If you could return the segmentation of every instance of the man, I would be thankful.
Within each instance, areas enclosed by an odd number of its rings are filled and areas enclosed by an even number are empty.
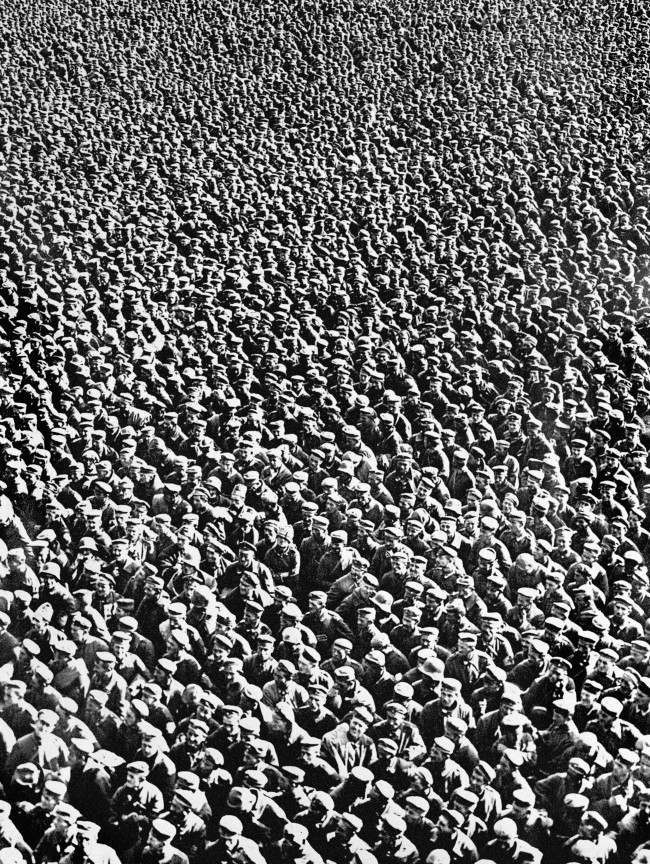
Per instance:
[[[422,616],[421,608],[417,606],[410,606],[403,609],[402,618],[402,623],[395,626],[390,633],[390,638],[393,645],[400,651],[407,656],[414,647],[420,643],[420,624]]]
[[[193,792],[176,788],[168,810],[160,816],[171,822],[177,830],[176,843],[178,849],[186,854],[191,864],[199,861],[205,849],[206,826],[203,820],[196,814],[197,804],[196,797]]]
[[[70,748],[72,741],[81,738],[88,740],[94,745],[96,741],[93,734],[85,723],[77,717],[78,711],[78,704],[71,699],[63,697],[56,709],[59,719],[53,732]]]
[[[536,706],[546,709],[547,715],[550,714],[553,701],[568,696],[575,699],[575,685],[569,677],[571,666],[568,660],[563,657],[555,656],[550,659],[548,672],[533,682],[526,692],[521,695],[521,702],[526,713]]]
[[[330,844],[334,839],[339,823],[339,816],[335,809],[335,805],[331,795],[322,791],[315,791],[309,795],[304,806],[296,815],[294,821],[306,827],[309,832],[310,843],[317,852],[325,858],[330,858],[329,852]]]
[[[477,797],[477,803],[474,809],[474,815],[481,820],[490,829],[502,813],[502,802],[499,794],[492,786],[496,776],[494,769],[486,762],[480,761],[470,775],[468,790]]]
[[[132,637],[130,633],[122,630],[117,630],[111,634],[109,650],[116,658],[121,677],[125,680],[128,686],[133,689],[147,680],[151,675],[141,658],[131,651]]]
[[[600,775],[594,782],[593,786],[589,793],[592,809],[601,814],[610,828],[616,825],[619,820],[624,816],[630,806],[630,802],[636,794],[638,789],[638,782],[634,780],[633,770],[639,762],[639,757],[635,751],[622,748],[617,752],[612,765],[611,771]]]
[[[384,708],[386,715],[386,720],[374,724],[368,732],[376,743],[384,737],[397,743],[397,755],[415,763],[426,755],[426,747],[419,732],[417,727],[406,719],[407,709],[405,705],[396,701],[392,701],[385,704]]]
[[[296,723],[310,736],[321,738],[328,732],[332,731],[338,724],[336,716],[329,710],[325,706],[328,691],[322,684],[314,683],[307,687],[308,700],[306,705],[296,709],[295,715]]]
[[[299,583],[313,584],[316,580],[315,575],[319,562],[330,548],[331,542],[328,533],[329,522],[327,518],[316,514],[311,521],[311,533],[303,539],[299,546],[300,566]]]
[[[503,816],[513,819],[517,826],[518,837],[527,842],[537,849],[543,849],[548,848],[550,839],[550,829],[553,824],[551,819],[535,807],[536,798],[533,791],[524,789],[514,791],[512,803],[504,812]]]
[[[380,650],[374,649],[367,652],[363,658],[360,676],[361,682],[374,701],[375,705],[381,705],[391,698],[396,680],[386,669],[386,655]]]
[[[266,859],[263,855],[257,843],[243,835],[244,828],[242,822],[236,815],[225,815],[220,818],[218,825],[218,838],[207,844],[204,852],[198,860],[203,864],[228,864],[232,861],[236,864],[266,864]]]
[[[4,583],[4,588],[9,591],[24,590],[34,597],[38,597],[40,589],[39,581],[36,575],[32,569],[27,563],[27,556],[24,548],[20,547],[9,549],[7,556],[8,573]]]
[[[53,862],[58,861],[65,855],[75,848],[77,834],[76,823],[81,813],[69,804],[61,803],[54,808],[51,827],[47,829],[38,843],[34,851],[34,862]]]
[[[482,855],[487,859],[493,861],[497,864],[509,864],[513,862],[517,864],[541,864],[542,852],[521,839],[517,835],[517,825],[513,819],[503,818],[496,822],[493,828],[494,838],[487,843],[482,851]]]
[[[594,811],[588,811],[582,815],[577,833],[566,840],[563,845],[563,853],[578,860],[582,857],[580,849],[584,847],[584,840],[593,845],[592,849],[597,855],[597,860],[607,862],[615,860],[622,850],[619,835],[616,839],[607,832],[607,821],[598,813]],[[632,825],[632,820],[626,815],[619,824],[619,829],[622,824]],[[639,825],[640,830],[643,825]]]
[[[68,749],[64,742],[52,733],[59,720],[57,713],[48,709],[39,711],[33,726],[33,732],[19,738],[11,751],[5,765],[6,776],[10,777],[17,766],[24,763],[32,762],[45,770],[56,772],[68,765]]]
[[[274,679],[274,675],[278,665],[278,660],[273,657],[273,651],[276,639],[269,633],[261,632],[257,638],[255,652],[245,657],[243,661],[243,673],[247,681],[256,686],[262,687]],[[234,644],[233,640],[227,635],[219,633],[212,638],[212,654],[204,671],[207,676],[218,689],[220,689],[226,662]]]
[[[140,745],[134,756],[134,761],[146,763],[149,770],[146,778],[148,782],[154,785],[162,793],[165,800],[169,800],[176,778],[177,770],[184,770],[175,764],[172,754],[174,749],[167,756],[163,751],[166,747],[162,732],[146,720],[141,720],[138,724],[137,730],[140,738]],[[189,731],[188,738],[192,738]]]
[[[408,795],[404,800],[404,820],[406,824],[405,836],[416,848],[422,861],[435,846],[435,823],[427,815],[430,809],[429,803],[425,798],[415,795]]]
[[[644,676],[640,678],[638,686],[633,698],[628,699],[625,701],[621,715],[622,720],[634,726],[642,735],[646,735],[650,733],[650,678]]]
[[[7,723],[17,739],[29,733],[32,728],[37,716],[37,710],[25,700],[26,686],[24,681],[13,679],[6,682],[4,686],[4,704],[0,716]]]
[[[316,637],[318,650],[323,655],[328,654],[334,642],[339,638],[352,639],[352,631],[338,613],[327,608],[327,594],[322,591],[313,591],[308,595],[309,610],[302,619],[302,624],[310,629]]]
[[[336,819],[329,836],[325,858],[337,864],[368,864],[376,859],[367,858],[370,854],[370,846],[361,838],[360,833],[364,825],[360,818],[349,812],[344,812]]]
[[[32,851],[27,845],[23,837],[11,818],[11,806],[8,801],[0,802],[0,850],[7,849],[15,849],[17,853],[21,855],[25,861],[30,861],[32,857]]]
[[[281,584],[287,584],[292,587],[296,585],[300,566],[300,554],[297,548],[291,541],[292,530],[287,526],[279,526],[277,533],[277,538],[274,545],[267,551],[264,557],[264,563],[270,571],[274,583]]]
[[[66,784],[56,779],[49,779],[43,784],[39,799],[35,805],[25,801],[16,814],[15,822],[27,845],[34,849],[41,838],[53,823],[55,808],[62,803],[67,791]]]
[[[540,639],[533,638],[528,643],[527,654],[526,658],[517,663],[508,673],[508,680],[514,684],[522,690],[526,690],[539,678],[545,673],[548,665],[548,659],[549,647],[547,643]]]
[[[626,860],[631,856],[634,850],[643,844],[644,846],[650,842],[650,790],[646,787],[639,790],[638,795],[638,806],[630,809],[617,825],[616,842],[621,859]],[[591,811],[590,815],[594,816],[599,815]]]
[[[379,840],[373,847],[373,853],[376,857],[378,864],[415,864],[421,859],[417,847],[406,837],[407,823],[403,818],[395,813],[388,812],[384,815],[380,827]]]
[[[539,807],[545,809],[553,820],[556,822],[562,811],[564,801],[567,795],[574,794],[585,795],[590,793],[593,782],[589,775],[591,770],[589,764],[581,758],[573,756],[569,761],[566,771],[554,773],[537,781],[534,790]]]
[[[458,637],[458,649],[445,661],[445,675],[460,682],[461,686],[461,694],[465,699],[469,697],[481,674],[479,654],[476,649],[478,638],[476,633],[467,630],[461,632]]]
[[[308,786],[321,791],[327,791],[335,787],[341,779],[335,768],[327,761],[319,756],[321,744],[321,739],[312,737],[302,737],[299,742],[300,754],[297,760],[297,766],[304,771],[305,782]]]
[[[101,651],[96,654],[95,662],[91,677],[89,689],[103,691],[108,695],[107,708],[121,718],[125,713],[127,701],[127,684],[123,677],[116,671],[117,659],[113,654],[107,651]]]
[[[248,542],[243,542],[239,544],[237,561],[227,567],[220,581],[221,589],[219,597],[223,600],[235,591],[244,574],[252,575],[259,586],[267,595],[273,595],[274,581],[270,571],[265,565],[255,559],[256,550],[254,545]]]
[[[188,864],[188,858],[184,853],[174,847],[173,843],[176,833],[176,828],[167,820],[159,818],[153,820],[148,836],[142,843],[141,847],[134,850],[133,861],[140,861],[144,864]]]
[[[90,680],[85,664],[82,660],[76,658],[77,646],[72,640],[62,640],[54,645],[54,658],[50,665],[50,669],[54,674],[52,685],[62,696],[70,698],[79,704],[84,701],[89,688]]]
[[[110,805],[112,793],[113,771],[123,765],[125,761],[109,750],[96,750],[92,741],[84,738],[72,740],[70,747],[70,779],[67,793],[68,801],[85,816],[91,816],[101,824],[107,822],[110,816]]]
[[[600,706],[597,718],[588,722],[585,728],[586,732],[594,733],[602,745],[614,758],[621,748],[634,748],[640,735],[639,731],[627,721],[621,720],[624,705],[619,700],[612,696],[606,696],[600,700]]]
[[[202,753],[210,728],[206,722],[196,716],[191,716],[184,728],[184,732],[170,750],[170,758],[177,771],[192,771],[196,762],[200,762],[202,758]]]
[[[398,756],[398,743],[392,738],[384,737],[378,739],[376,743],[377,753],[377,759],[368,766],[376,781],[382,780],[398,792],[402,792],[409,787],[414,766],[412,762],[406,758]]]
[[[344,667],[350,667],[357,676],[362,665],[350,656],[354,648],[352,638],[341,637],[337,637],[332,644],[330,659],[323,661],[321,668],[333,677],[337,668]]]
[[[450,716],[445,719],[444,726],[444,736],[450,739],[454,745],[453,760],[469,775],[480,761],[478,753],[476,749],[467,736],[468,729],[468,725],[464,720],[459,717]]]
[[[26,698],[37,710],[47,708],[55,710],[60,703],[62,696],[52,685],[52,681],[54,676],[50,666],[35,658],[31,664],[31,674],[30,685],[26,693]]]
[[[263,698],[263,703],[271,708],[275,707],[280,702],[286,702],[297,708],[306,705],[308,701],[307,691],[293,680],[296,673],[296,666],[289,660],[281,659],[273,672],[273,679],[262,686]]]
[[[349,626],[354,622],[359,609],[369,604],[377,593],[379,585],[378,581],[372,574],[365,572],[356,587],[349,593],[344,598],[336,608],[336,612]]]
[[[98,842],[100,826],[90,820],[80,820],[77,824],[77,849],[61,859],[61,864],[76,864],[77,857],[91,864],[122,864],[114,848],[106,844]]]
[[[444,808],[436,823],[434,832],[435,848],[448,853],[450,864],[472,864],[477,861],[478,855],[475,845],[461,829],[463,822],[463,817],[456,809]]]
[[[510,669],[514,664],[513,652],[510,642],[504,633],[505,629],[503,619],[499,612],[486,612],[481,616],[480,626],[481,632],[477,645],[478,650],[487,656],[493,665],[506,670]]]
[[[393,812],[402,813],[397,808],[394,801],[395,795],[395,790],[390,784],[383,780],[375,780],[368,790],[372,775],[366,775],[362,780],[363,785],[359,790],[363,788],[367,791],[364,797],[358,796],[350,808],[353,815],[361,820],[360,834],[363,840],[371,844],[375,843],[380,831],[380,827],[383,819],[388,813]],[[356,769],[355,776],[359,776],[358,772],[365,769]]]
[[[373,741],[366,733],[373,719],[372,713],[362,705],[353,710],[348,722],[342,722],[333,730],[325,735],[322,742],[321,751],[322,755],[336,770],[339,775],[343,778],[347,777],[352,769],[357,766],[368,766],[376,757],[376,750]]]
[[[532,791],[521,770],[526,770],[525,763],[529,754],[513,747],[499,747],[500,758],[495,764],[495,779],[493,783],[495,789],[499,794],[503,803],[506,807],[512,804],[514,794],[518,790]]]
[[[39,649],[39,660],[46,664],[52,661],[54,654],[54,645],[62,639],[62,633],[51,624],[53,616],[53,611],[52,606],[48,603],[42,603],[35,611],[33,617],[33,627],[27,632],[26,637],[30,639],[38,645]]]
[[[106,640],[90,634],[93,626],[91,620],[84,615],[78,613],[72,618],[71,625],[71,638],[76,646],[76,658],[83,662],[87,670],[93,670],[97,653],[107,651],[108,646]]]
[[[469,729],[474,727],[474,719],[470,708],[464,701],[461,695],[461,683],[456,679],[449,677],[444,677],[440,685],[440,695],[425,704],[418,723],[425,745],[430,747],[435,737],[445,734],[445,720],[450,717],[457,717],[467,723]]]
[[[465,771],[452,758],[455,747],[453,741],[443,735],[435,738],[430,748],[428,758],[421,764],[431,772],[433,789],[443,801],[448,801],[455,789],[468,785],[469,779]]]
[[[309,832],[305,826],[297,823],[288,823],[284,826],[282,839],[275,845],[273,859],[286,864],[323,864],[323,859],[308,842]]]
[[[163,808],[163,798],[159,789],[145,779],[150,772],[148,764],[142,761],[128,763],[126,770],[126,782],[118,788],[113,796],[111,804],[112,813],[111,822],[120,832],[120,848],[125,849],[134,845],[139,839],[138,835],[146,836],[151,820],[160,814]]]
[[[553,701],[552,706],[553,711],[550,726],[539,735],[537,742],[537,768],[545,774],[558,769],[562,770],[568,763],[572,748],[578,737],[578,730],[573,720],[575,705],[573,700],[564,697]]]
[[[352,710],[357,707],[362,706],[374,714],[375,706],[373,698],[357,679],[353,667],[348,665],[336,668],[334,672],[334,686],[328,694],[326,705],[337,717],[343,718]]]
[[[120,718],[107,708],[109,697],[105,691],[99,690],[91,690],[87,697],[84,715],[84,719],[88,727],[99,743],[100,747],[111,750],[116,745],[118,730],[120,723]]]

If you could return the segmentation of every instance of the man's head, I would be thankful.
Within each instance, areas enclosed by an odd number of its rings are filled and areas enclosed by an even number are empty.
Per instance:
[[[167,820],[161,818],[153,819],[146,843],[148,848],[156,853],[163,855],[165,850],[171,846],[176,834],[176,829],[172,823]]]

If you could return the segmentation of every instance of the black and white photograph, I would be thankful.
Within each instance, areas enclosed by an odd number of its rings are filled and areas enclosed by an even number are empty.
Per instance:
[[[650,1],[636,0],[0,0],[0,864],[650,864]]]

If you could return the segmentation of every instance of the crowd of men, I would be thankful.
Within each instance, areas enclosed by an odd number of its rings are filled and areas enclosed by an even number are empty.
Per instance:
[[[0,864],[650,864],[650,234],[648,5],[632,0],[93,0],[22,0],[3,8],[0,29]]]

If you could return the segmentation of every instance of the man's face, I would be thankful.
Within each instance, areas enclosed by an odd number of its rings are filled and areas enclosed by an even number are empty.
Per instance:
[[[206,735],[204,731],[191,723],[188,727],[186,738],[188,746],[193,749],[199,749],[204,743],[206,739]]]
[[[63,795],[57,794],[49,790],[44,789],[41,794],[40,804],[46,812],[52,812],[57,805],[61,803]]]
[[[520,535],[523,531],[525,525],[524,520],[517,516],[511,516],[510,523],[511,529],[516,535]]]
[[[103,712],[103,706],[93,698],[94,697],[89,696],[87,701],[86,708],[86,714],[95,718],[101,716]]]
[[[630,775],[630,770],[629,766],[621,761],[617,758],[615,758],[613,763],[612,772],[613,778],[616,783],[622,783],[626,781]]]
[[[465,533],[473,535],[476,531],[478,527],[478,519],[474,516],[466,516],[463,524]]]
[[[102,680],[108,680],[113,672],[113,664],[96,659],[94,665],[94,674],[97,679]]]
[[[54,725],[50,720],[46,720],[38,716],[34,724],[34,733],[36,737],[40,739],[48,735],[53,731]]]
[[[470,779],[470,788],[475,794],[481,790],[482,790],[485,784],[485,778],[482,772],[479,768],[475,768],[472,772]]]
[[[458,641],[458,650],[460,654],[464,657],[468,657],[472,652],[474,645],[472,642],[462,639]]]
[[[276,683],[282,687],[284,687],[290,678],[290,674],[285,668],[278,666],[273,674],[274,679]]]
[[[129,788],[134,789],[138,789],[142,787],[144,783],[145,778],[144,774],[129,770],[127,773],[126,784]]]
[[[101,515],[89,515],[87,519],[88,525],[88,529],[90,533],[98,533],[101,529]]]
[[[170,804],[169,813],[170,819],[176,826],[183,826],[187,820],[188,811],[185,805],[175,797]]]
[[[517,435],[520,431],[520,422],[518,419],[510,418],[507,420],[507,424],[508,432],[512,435]]]
[[[107,597],[110,592],[110,583],[106,579],[97,577],[95,580],[95,589],[97,596],[102,597]]]
[[[448,538],[452,539],[456,531],[456,524],[455,520],[449,519],[443,519],[440,524],[441,526],[441,530],[444,531]]]
[[[596,827],[587,814],[584,814],[581,819],[578,830],[578,832],[581,838],[589,840],[595,840],[599,833]]]
[[[326,693],[319,691],[313,691],[309,693],[308,700],[308,704],[311,710],[316,713],[320,713],[325,704],[326,698]]]
[[[505,832],[495,831],[495,837],[494,841],[497,846],[503,851],[509,850],[512,845],[512,840]]]
[[[349,721],[348,737],[354,741],[358,740],[365,733],[367,726],[361,719],[354,717]]]
[[[110,649],[118,661],[124,660],[128,654],[128,643],[125,641],[117,639],[112,639],[110,645]]]
[[[408,609],[404,613],[403,618],[403,622],[404,626],[410,630],[415,630],[420,622],[421,615],[420,611]]]
[[[605,728],[610,728],[613,724],[615,719],[616,719],[615,715],[606,710],[601,707],[599,718],[601,725]]]
[[[163,849],[165,845],[165,841],[154,833],[152,829],[148,835],[146,844],[149,849],[155,852],[159,852]]]
[[[146,759],[153,757],[159,748],[159,743],[156,738],[148,736],[141,738],[141,751]]]
[[[26,568],[26,563],[24,559],[20,556],[9,555],[8,562],[9,570],[13,573],[21,574]]]
[[[226,850],[234,850],[237,845],[239,837],[236,833],[232,832],[227,829],[220,826],[219,829],[219,838],[223,844]]]
[[[638,817],[641,824],[647,825],[650,821],[650,800],[647,796],[640,799],[638,803]]]

